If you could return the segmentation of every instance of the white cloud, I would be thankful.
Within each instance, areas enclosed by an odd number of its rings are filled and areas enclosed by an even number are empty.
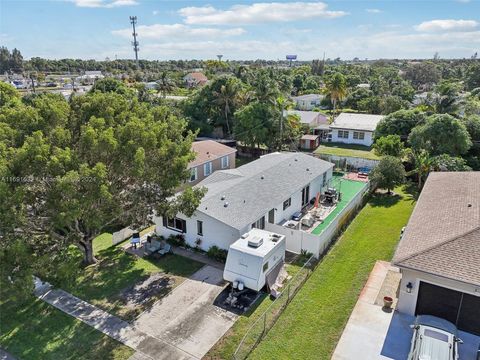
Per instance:
[[[473,30],[477,28],[479,24],[476,20],[463,20],[445,19],[442,20],[436,20],[426,21],[414,27],[416,30],[426,32],[456,31],[466,31]]]
[[[472,0],[456,0],[457,2],[462,3],[468,3]]]
[[[375,14],[382,13],[383,11],[379,9],[371,8],[364,10],[369,13],[373,13]]]
[[[138,5],[139,3],[135,0],[115,0],[111,1],[99,0],[67,0],[73,2],[77,7],[98,8],[112,8],[116,7],[129,6]]]
[[[214,38],[221,37],[236,36],[244,34],[245,30],[241,28],[232,28],[228,29],[210,28],[205,27],[201,28],[188,26],[183,24],[156,24],[152,25],[141,25],[136,28],[139,35],[140,39],[149,39],[170,40],[173,38],[181,38],[183,39],[188,38],[192,39],[197,38]],[[111,33],[126,38],[131,38],[131,28],[126,28],[125,29],[115,30]]]
[[[157,10],[155,10],[151,12],[153,13],[151,14],[155,15],[159,14],[159,11]]]
[[[195,7],[186,7],[179,10],[179,14],[184,17],[185,23],[190,24],[222,25],[227,24],[246,24],[270,22],[283,22],[314,18],[335,18],[347,15],[345,11],[333,11],[327,10],[327,4],[320,2],[290,2],[284,3],[272,2],[270,3],[256,3],[248,5],[234,5],[226,10],[217,9],[211,6]]]

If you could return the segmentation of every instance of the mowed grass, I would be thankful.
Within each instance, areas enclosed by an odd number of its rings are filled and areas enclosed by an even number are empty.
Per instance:
[[[267,335],[250,356],[251,359],[330,359],[352,310],[373,266],[377,260],[390,260],[399,239],[401,228],[406,224],[414,206],[414,198],[404,192],[400,189],[396,189],[397,195],[393,196],[383,195],[375,195],[361,211],[338,241],[324,258]]]
[[[126,320],[131,320],[137,316],[149,306],[180,284],[189,276],[201,268],[205,264],[174,254],[168,254],[158,259],[139,258],[125,252],[119,245],[112,247],[111,234],[102,234],[94,240],[94,249],[98,264],[87,267],[80,272],[76,279],[64,287],[65,290],[84,300]],[[121,292],[143,281],[154,273],[165,273],[169,280],[170,284],[165,286],[162,290],[149,298],[148,302],[135,308],[125,306]]]
[[[374,160],[379,160],[380,158],[374,153],[373,149],[365,146],[352,144],[335,143],[323,142],[315,151],[315,153],[320,154],[341,156],[362,158]]]
[[[70,359],[101,360],[105,359],[116,360],[125,360],[135,353],[132,349],[112,339],[91,327],[73,318],[39,299],[31,298],[26,304],[18,305],[4,299],[0,300],[0,346],[17,358],[24,360],[33,360],[42,359],[47,360]]]

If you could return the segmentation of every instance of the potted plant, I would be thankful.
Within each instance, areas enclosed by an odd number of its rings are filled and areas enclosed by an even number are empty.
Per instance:
[[[384,296],[383,298],[384,306],[386,309],[390,309],[393,303],[393,298],[389,296]]]

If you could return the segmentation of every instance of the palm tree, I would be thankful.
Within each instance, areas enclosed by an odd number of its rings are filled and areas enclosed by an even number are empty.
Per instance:
[[[409,156],[414,165],[414,169],[406,174],[408,175],[417,174],[418,188],[421,189],[423,185],[423,179],[425,179],[434,166],[434,158],[429,155],[428,151],[423,149],[419,150],[412,150],[409,154]]]
[[[162,97],[165,98],[167,93],[172,91],[175,87],[173,83],[169,77],[168,76],[167,72],[163,71],[161,75],[160,79],[156,82],[158,86],[158,93],[162,93]]]
[[[220,91],[214,91],[215,102],[222,110],[227,130],[227,136],[228,138],[231,134],[230,126],[229,122],[229,118],[232,113],[232,108],[234,108],[237,102],[238,87],[238,83],[234,82],[229,79],[220,87]]]
[[[331,100],[333,105],[333,116],[335,119],[336,112],[337,102],[342,101],[346,97],[347,93],[347,87],[346,78],[340,73],[336,73],[326,81],[326,87],[330,95]]]

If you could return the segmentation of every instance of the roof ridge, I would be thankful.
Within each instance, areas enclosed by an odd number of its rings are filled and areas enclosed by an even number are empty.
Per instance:
[[[436,244],[432,246],[414,254],[409,255],[396,261],[395,260],[395,264],[400,264],[400,263],[411,259],[424,254],[442,246],[455,241],[462,237],[466,236],[478,230],[480,230],[480,224],[472,229],[469,230],[463,233]]]

